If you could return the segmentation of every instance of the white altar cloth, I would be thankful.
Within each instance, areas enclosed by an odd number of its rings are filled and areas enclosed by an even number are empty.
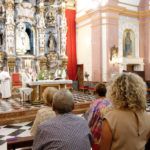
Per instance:
[[[30,95],[33,90],[32,88],[24,87],[23,87],[19,89],[21,94],[23,94],[23,93],[28,96],[29,95]]]
[[[31,86],[36,85],[49,84],[72,84],[72,80],[40,80],[36,81],[34,81],[27,83]]]
[[[42,95],[43,91],[46,87],[55,87],[59,89],[63,88],[67,88],[67,84],[68,85],[72,84],[72,80],[68,80],[63,79],[59,80],[44,80],[32,81],[28,83],[29,87],[33,88],[33,92],[31,94],[32,100],[35,101],[40,101],[42,99]]]

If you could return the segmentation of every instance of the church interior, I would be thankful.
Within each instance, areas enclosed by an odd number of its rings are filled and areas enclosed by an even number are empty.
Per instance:
[[[67,89],[72,92],[75,103],[73,113],[81,117],[89,108],[93,100],[96,99],[95,86],[100,82],[107,84],[113,77],[124,72],[131,72],[137,74],[143,79],[147,86],[147,104],[146,111],[150,113],[150,43],[150,24],[149,20],[150,16],[150,0],[0,0],[0,93],[0,150],[14,149],[21,148],[21,146],[32,146],[33,140],[31,137],[30,130],[36,116],[38,110],[44,107],[44,102],[42,94],[47,87],[54,87],[58,89]],[[3,81],[4,75],[7,75],[7,86]]]

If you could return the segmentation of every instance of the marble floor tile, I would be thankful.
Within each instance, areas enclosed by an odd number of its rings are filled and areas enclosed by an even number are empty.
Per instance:
[[[24,123],[13,124],[0,126],[0,150],[7,150],[7,142],[5,142],[9,140],[10,141],[14,140],[18,137],[21,137],[30,136],[30,130],[33,123],[34,122],[22,122]]]

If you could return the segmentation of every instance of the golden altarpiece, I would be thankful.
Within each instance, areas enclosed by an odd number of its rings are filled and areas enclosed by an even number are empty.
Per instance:
[[[22,73],[28,72],[32,73],[32,81],[41,80],[53,80],[56,78],[66,78],[66,68],[68,60],[66,54],[66,34],[67,30],[66,26],[65,9],[66,4],[64,0],[1,0],[0,3],[0,70],[6,65],[11,75],[15,72]]]
[[[66,42],[66,29],[65,6],[65,2],[62,0],[52,0],[48,1],[44,0],[1,0],[0,5],[0,62],[1,68],[6,65],[9,69],[10,73],[12,73],[15,71],[21,72],[26,69],[31,70],[37,74],[43,73],[46,74],[42,77],[41,75],[39,78],[47,79],[51,79],[55,78],[54,74],[59,67],[64,66],[64,61],[66,65],[67,58],[65,54]]]

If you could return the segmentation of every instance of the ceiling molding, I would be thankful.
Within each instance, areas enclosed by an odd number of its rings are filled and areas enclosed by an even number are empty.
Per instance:
[[[123,7],[119,6],[103,6],[105,7],[101,7],[101,8],[94,11],[95,10],[91,10],[85,11],[85,14],[81,16],[76,18],[77,23],[80,22],[84,21],[85,20],[94,15],[98,14],[100,15],[98,16],[102,16],[100,14],[103,13],[115,13],[119,15],[132,17],[137,18],[145,18],[150,17],[150,10],[139,11],[135,11],[129,10]]]

